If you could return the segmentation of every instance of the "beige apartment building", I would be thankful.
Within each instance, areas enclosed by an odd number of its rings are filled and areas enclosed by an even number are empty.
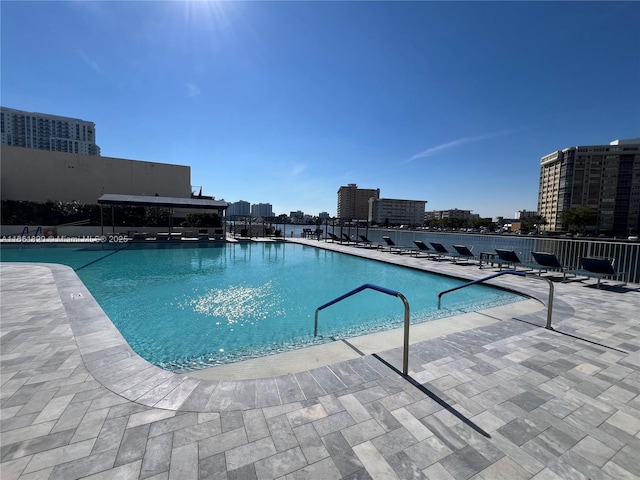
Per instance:
[[[390,198],[370,198],[370,209],[369,220],[375,223],[387,225],[395,225],[420,226],[424,224],[426,201],[422,200],[388,199]]]
[[[345,186],[341,186],[337,193],[338,198],[337,205],[337,217],[346,220],[369,220],[369,199],[373,198],[378,200],[380,193],[380,189],[359,189],[355,183]]]
[[[640,138],[628,140],[616,140],[607,145],[578,146],[566,148],[543,156],[541,162],[538,202],[538,213],[549,222],[542,229],[549,231],[563,231],[562,212],[568,208],[579,207],[587,207],[595,209],[598,213],[597,225],[591,226],[599,231],[624,234],[638,231],[640,224]]]
[[[436,210],[425,212],[425,220],[440,220],[449,218],[454,219],[459,219],[468,220],[472,219],[479,218],[479,214],[473,214],[471,210],[463,210],[455,208],[454,209],[444,210]]]

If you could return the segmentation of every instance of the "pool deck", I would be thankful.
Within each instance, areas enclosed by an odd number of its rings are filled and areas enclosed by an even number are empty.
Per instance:
[[[133,352],[71,269],[60,265],[4,263],[0,268],[0,475],[2,479],[267,479],[539,479],[640,479],[640,285],[604,280],[598,290],[594,280],[554,282],[553,330],[545,329],[548,283],[542,280],[507,275],[491,281],[537,299],[412,327],[408,378],[402,377],[402,334],[397,331],[291,352],[283,356],[180,375],[153,367]],[[311,240],[294,241],[474,280],[498,270],[434,260]]]

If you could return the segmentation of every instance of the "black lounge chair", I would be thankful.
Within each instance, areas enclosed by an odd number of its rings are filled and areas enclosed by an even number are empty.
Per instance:
[[[342,243],[340,237],[332,233],[328,232],[327,234],[332,241],[332,243],[339,242],[337,243]]]
[[[449,258],[454,259],[458,257],[457,253],[455,253],[448,251],[444,245],[440,243],[434,242],[430,242],[430,243],[435,251],[435,255],[437,255],[439,259],[440,258],[451,257]]]
[[[555,254],[546,252],[530,252],[535,262],[527,264],[525,265],[528,267],[539,270],[540,275],[544,271],[549,271],[549,270],[562,272],[563,276],[563,282],[569,268],[561,264]]]
[[[344,233],[342,235],[342,243],[348,243],[346,244],[356,243],[354,239],[353,241],[349,236],[348,234]]]
[[[424,253],[426,256],[426,258],[430,258],[434,253],[423,241],[419,240],[414,240],[413,242],[416,246],[418,249],[416,252],[416,257],[417,257],[421,254],[419,253]]]
[[[379,248],[382,246],[378,244],[371,241],[364,235],[359,235],[359,237],[361,241],[356,243],[358,244],[356,246],[367,248],[371,248],[376,247],[374,248]]]
[[[580,269],[570,270],[569,273],[589,277],[597,278],[597,288],[600,288],[600,282],[602,278],[612,278],[623,277],[626,272],[616,272],[614,268],[614,259],[604,258],[583,257],[579,257],[579,262],[582,268]],[[626,286],[626,281],[623,282]]]
[[[453,247],[457,252],[457,256],[458,258],[462,258],[468,262],[469,261],[476,258],[477,257],[469,248],[464,245],[453,245]]]
[[[506,267],[512,266],[514,270],[517,270],[517,265],[521,265],[522,263],[515,251],[511,250],[499,249],[494,249],[499,257],[496,259],[492,259],[491,262],[499,264],[499,270],[502,270],[503,265],[508,266]]]
[[[387,236],[383,236],[383,239],[387,245],[387,250],[383,245],[383,251],[387,251],[393,253],[397,253],[401,254],[404,252],[410,252],[416,250],[412,248],[405,246],[400,246],[396,244],[391,238]]]

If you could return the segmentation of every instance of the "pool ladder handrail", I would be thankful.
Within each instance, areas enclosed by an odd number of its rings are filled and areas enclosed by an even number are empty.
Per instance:
[[[20,234],[19,238],[23,243],[29,236],[29,228],[28,226],[24,226],[24,227],[21,234]],[[42,235],[42,228],[40,225],[36,230],[32,238],[35,239],[40,235]]]
[[[397,297],[401,299],[404,305],[404,337],[403,360],[403,375],[407,377],[408,371],[409,334],[410,318],[410,308],[408,300],[402,293],[383,287],[372,284],[364,284],[359,287],[317,308],[315,312],[314,337],[317,336],[318,324],[318,316],[320,311],[345,299],[366,289],[371,289],[388,295]]]
[[[515,270],[505,270],[467,283],[444,291],[438,294],[438,309],[441,309],[441,299],[443,295],[455,291],[477,284],[482,283],[490,279],[500,276],[508,274],[544,280],[549,284],[549,293],[547,307],[546,329],[553,330],[552,323],[552,313],[553,305],[554,287],[553,283],[547,278],[537,275]]]

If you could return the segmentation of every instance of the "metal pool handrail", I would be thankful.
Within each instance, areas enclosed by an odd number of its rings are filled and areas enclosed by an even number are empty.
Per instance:
[[[503,275],[508,274],[531,278],[534,278],[544,280],[549,284],[549,293],[547,307],[547,312],[546,329],[553,330],[551,325],[552,321],[552,311],[553,305],[554,285],[549,279],[533,274],[529,274],[526,272],[511,270],[506,270],[467,283],[439,293],[438,296],[438,309],[441,309],[441,297],[445,294],[464,288],[477,284],[485,282],[487,280]]]
[[[407,298],[399,292],[372,284],[364,284],[359,287],[315,309],[315,315],[314,336],[317,336],[318,324],[318,317],[319,311],[326,308],[366,289],[370,289],[392,296],[398,297],[403,301],[404,307],[404,338],[403,361],[403,375],[407,377],[408,371],[409,332],[410,320],[410,307]]]

